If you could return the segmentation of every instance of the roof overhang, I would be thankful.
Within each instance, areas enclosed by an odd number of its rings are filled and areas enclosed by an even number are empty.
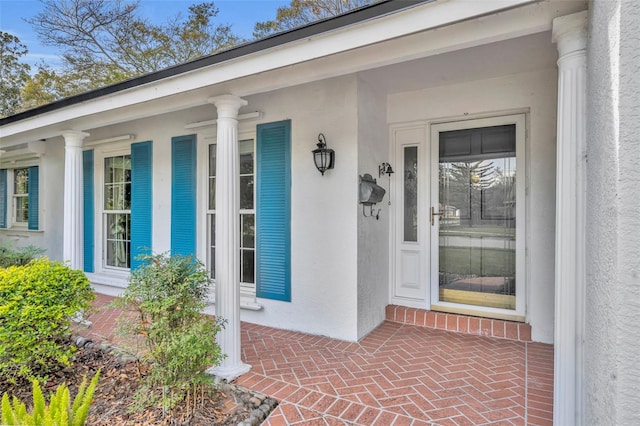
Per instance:
[[[244,96],[360,71],[515,37],[550,30],[552,18],[586,8],[584,1],[487,0],[483,1],[455,0],[439,0],[423,2],[394,1],[383,3],[377,6],[404,3],[404,8],[375,10],[375,5],[352,14],[369,13],[336,23],[333,19],[319,23],[330,27],[311,30],[307,27],[267,39],[268,43],[260,46],[261,41],[241,46],[232,54],[233,49],[204,59],[213,63],[189,63],[187,68],[176,67],[53,104],[0,120],[0,144],[4,147],[57,136],[65,129],[88,129],[206,104],[209,97],[227,93]],[[287,36],[286,42],[277,43],[277,38]],[[249,48],[248,52],[241,54],[237,52]]]

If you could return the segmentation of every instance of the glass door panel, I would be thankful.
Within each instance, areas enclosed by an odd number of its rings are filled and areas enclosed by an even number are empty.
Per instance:
[[[515,124],[481,128],[439,132],[438,187],[438,203],[432,210],[432,224],[438,225],[438,300],[444,302],[514,310],[516,306],[516,152]]]

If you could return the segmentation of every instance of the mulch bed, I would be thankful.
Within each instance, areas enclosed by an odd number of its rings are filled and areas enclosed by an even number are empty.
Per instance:
[[[135,401],[134,396],[139,388],[148,367],[130,358],[123,357],[112,349],[90,343],[76,352],[75,360],[71,366],[50,376],[49,380],[42,386],[44,395],[52,393],[59,384],[66,382],[70,389],[72,399],[84,377],[90,380],[97,370],[102,370],[86,425],[236,425],[249,419],[253,413],[255,419],[255,410],[263,401],[264,397],[259,396],[260,404],[257,403],[256,396],[248,392],[224,385],[220,388],[211,388],[204,396],[204,403],[188,408],[184,402],[168,412],[163,412],[162,408],[158,407],[132,412],[131,408]],[[15,385],[0,381],[0,395],[6,391],[11,395],[15,395],[28,405],[32,402],[31,383]]]

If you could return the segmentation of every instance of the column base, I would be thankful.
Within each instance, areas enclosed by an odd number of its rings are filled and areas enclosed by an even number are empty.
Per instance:
[[[250,371],[251,365],[240,362],[238,364],[227,366],[219,366],[213,367],[207,370],[207,373],[212,375],[216,377],[216,381],[225,380],[229,383],[244,374]]]

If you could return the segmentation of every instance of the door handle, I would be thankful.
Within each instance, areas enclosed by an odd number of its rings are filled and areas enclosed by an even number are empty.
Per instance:
[[[441,211],[436,212],[434,207],[431,207],[431,224],[432,226],[435,225],[435,216],[440,216],[444,215],[444,212],[439,212]]]

